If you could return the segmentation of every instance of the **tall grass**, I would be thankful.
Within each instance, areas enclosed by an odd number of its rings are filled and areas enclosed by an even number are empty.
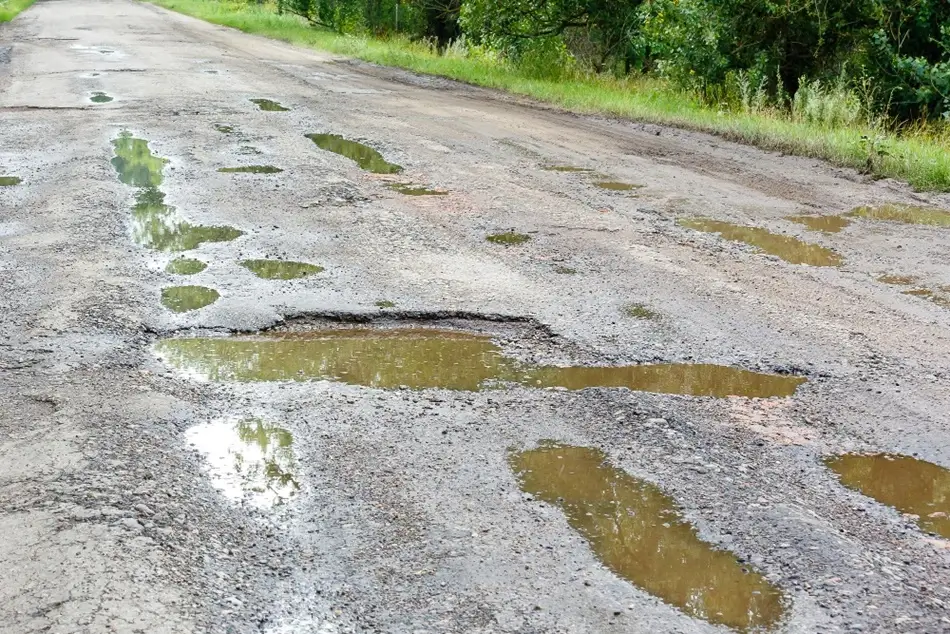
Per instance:
[[[768,149],[826,160],[840,166],[851,167],[879,176],[905,180],[918,190],[950,191],[950,138],[943,128],[922,125],[899,132],[858,115],[860,107],[853,94],[830,87],[806,83],[803,93],[794,97],[791,109],[756,107],[711,107],[690,94],[676,89],[661,80],[640,77],[626,78],[578,74],[566,79],[538,79],[489,52],[463,46],[452,47],[442,56],[426,44],[400,38],[384,39],[338,34],[311,27],[295,16],[277,15],[272,6],[222,0],[150,0],[158,5],[214,23],[292,43],[354,57],[382,65],[399,67],[523,95],[581,113],[606,114],[703,131]]]
[[[36,0],[0,0],[0,23],[9,22],[21,12],[33,4]]]

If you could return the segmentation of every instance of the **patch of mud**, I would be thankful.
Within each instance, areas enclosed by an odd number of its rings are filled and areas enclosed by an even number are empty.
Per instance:
[[[270,112],[285,112],[291,109],[283,106],[278,102],[267,99],[250,99],[250,101],[258,106],[260,110]]]
[[[624,307],[623,311],[626,315],[637,319],[652,320],[659,319],[660,315],[643,304],[633,303],[635,304],[630,304]]]
[[[241,266],[251,271],[259,278],[275,280],[289,280],[307,277],[325,271],[324,267],[307,263],[279,260],[249,259],[241,262]]]
[[[19,184],[23,181],[20,177],[13,176],[0,176],[0,187],[14,186]]]
[[[912,515],[922,529],[950,539],[950,471],[937,465],[908,456],[881,453],[877,454],[847,454],[825,458],[825,464],[838,475],[842,484],[882,503],[895,508],[903,513]]]
[[[193,275],[201,273],[207,268],[207,264],[201,260],[189,258],[176,258],[168,263],[165,270],[168,273],[176,275]]]
[[[883,274],[876,279],[880,282],[891,285],[896,285],[907,286],[915,284],[920,279],[916,276],[892,274]]]
[[[570,526],[586,539],[596,557],[614,573],[694,617],[744,632],[776,630],[785,615],[785,600],[782,593],[759,573],[742,564],[730,553],[716,549],[699,539],[695,528],[683,519],[674,500],[653,484],[633,477],[608,463],[605,454],[596,449],[546,443],[537,449],[512,454],[510,465],[525,492],[562,510]]]
[[[852,221],[847,218],[839,216],[802,215],[804,216],[790,216],[785,219],[803,225],[810,230],[828,233],[837,233],[850,225]]]
[[[114,98],[105,93],[100,91],[96,91],[98,92],[93,92],[91,98],[90,96],[90,101],[98,104],[112,102]]]
[[[166,160],[151,153],[146,140],[134,138],[127,133],[113,141],[115,156],[112,161],[121,182],[137,188],[131,218],[133,240],[140,246],[161,251],[174,252],[194,249],[202,243],[231,241],[244,234],[241,230],[228,226],[202,226],[189,224],[178,214],[175,207],[164,204],[165,194],[159,188],[163,181],[163,172]]]
[[[764,252],[778,257],[793,264],[805,264],[813,266],[839,266],[843,261],[840,255],[829,249],[816,245],[806,243],[792,237],[774,234],[764,229],[708,219],[689,219],[679,221],[680,226],[699,231],[718,234],[728,240],[743,242]]]
[[[760,398],[791,396],[806,379],[800,377],[763,374],[725,366],[702,364],[664,364],[605,367],[570,366],[564,367],[525,364],[504,356],[490,336],[455,330],[420,328],[351,328],[270,333],[210,338],[173,338],[160,341],[155,349],[165,361],[196,378],[215,381],[295,381],[330,380],[378,388],[445,389],[471,392],[510,383],[539,388],[558,387],[576,391],[592,387],[625,388],[636,391],[718,397],[737,396]]]
[[[554,270],[555,273],[563,275],[572,275],[577,274],[577,270],[573,268],[564,266],[556,266]]]
[[[528,235],[511,231],[494,234],[486,235],[486,241],[507,246],[524,244],[531,239]]]
[[[633,184],[615,181],[598,181],[593,183],[596,187],[611,191],[631,191],[645,187],[642,185]]]
[[[271,174],[280,173],[284,171],[283,169],[269,165],[252,165],[248,166],[228,167],[219,168],[217,171],[221,173],[241,173],[264,174]]]
[[[950,287],[941,287],[937,290],[926,288],[918,288],[902,291],[902,294],[925,299],[941,307],[950,308]]]
[[[200,309],[212,304],[218,300],[220,296],[217,290],[201,286],[177,286],[164,288],[161,294],[161,304],[176,313],[188,312]]]
[[[291,434],[285,429],[257,419],[237,421],[218,421],[197,425],[186,432],[186,439],[206,457],[213,485],[231,500],[238,502],[248,498],[254,506],[267,507],[284,504],[299,492],[300,486],[296,475],[297,463],[293,450],[293,439]]]
[[[851,217],[874,220],[898,222],[908,224],[926,225],[946,227],[950,226],[950,212],[938,209],[902,204],[888,204],[875,207],[864,206],[855,209],[844,215]]]
[[[444,196],[448,195],[449,191],[429,189],[427,187],[404,183],[393,183],[388,186],[398,193],[409,196]]]
[[[376,150],[364,144],[346,139],[341,136],[333,134],[308,134],[304,135],[323,150],[332,152],[353,160],[364,170],[379,174],[393,174],[402,172],[403,167],[389,162]]]

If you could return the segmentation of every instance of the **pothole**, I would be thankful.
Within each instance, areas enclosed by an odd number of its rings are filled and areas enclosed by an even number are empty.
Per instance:
[[[0,187],[13,186],[20,184],[23,180],[19,177],[13,176],[0,176]]]
[[[599,188],[612,191],[631,191],[645,187],[643,185],[633,184],[615,181],[598,181],[593,184]]]
[[[301,278],[316,274],[325,270],[323,267],[307,263],[280,260],[248,259],[239,263],[259,277],[265,279],[288,280]]]
[[[223,124],[213,124],[213,127],[215,130],[224,134],[232,134],[235,130],[234,126]]]
[[[500,244],[508,246],[522,244],[528,242],[531,238],[527,235],[511,231],[487,235],[486,237],[486,241],[496,244]]]
[[[165,269],[167,273],[178,275],[193,275],[201,273],[207,268],[207,264],[201,260],[189,258],[176,258],[168,263]]]
[[[643,304],[633,303],[624,307],[623,311],[626,315],[637,319],[650,320],[655,320],[660,318],[660,315]]]
[[[256,506],[272,506],[282,504],[297,494],[300,488],[296,474],[297,463],[293,450],[293,439],[291,433],[280,427],[258,419],[249,419],[238,421],[217,421],[198,425],[189,429],[186,433],[187,440],[204,455],[208,464],[214,486],[230,499],[241,502],[247,495]]]
[[[113,141],[115,153],[112,163],[118,173],[120,181],[137,189],[131,217],[133,240],[140,246],[161,251],[174,252],[190,250],[205,242],[218,242],[231,241],[242,235],[242,231],[230,226],[203,226],[190,224],[178,215],[175,207],[164,204],[165,194],[159,188],[163,181],[163,171],[166,160],[151,153],[146,140],[135,138],[125,133]]]
[[[350,159],[357,163],[364,170],[379,174],[393,174],[401,172],[403,168],[396,164],[390,163],[376,150],[364,144],[346,139],[341,136],[333,134],[306,134],[306,138],[310,139],[321,149],[335,153]]]
[[[541,167],[545,171],[561,172],[572,173],[594,173],[593,169],[577,167],[568,165],[552,165]]]
[[[279,102],[268,99],[250,99],[250,101],[258,106],[260,110],[271,112],[283,112],[291,110],[283,106]]]
[[[177,286],[163,288],[161,295],[161,304],[176,313],[188,312],[200,309],[212,304],[221,296],[216,290],[201,286]]]
[[[926,299],[942,307],[950,308],[950,286],[939,286],[934,289],[924,287],[918,285],[920,277],[908,275],[886,274],[878,277],[877,280],[887,284],[901,286],[915,286],[901,292],[901,294],[919,298]]]
[[[845,216],[875,220],[899,222],[907,224],[938,226],[950,226],[950,212],[938,209],[904,204],[887,204],[875,207],[867,206],[855,208]]]
[[[522,489],[536,498],[561,509],[571,527],[585,538],[596,557],[615,574],[694,617],[745,632],[775,629],[785,616],[785,600],[782,593],[759,573],[742,564],[730,552],[719,550],[699,539],[695,528],[682,517],[674,500],[653,484],[633,477],[609,464],[601,451],[592,448],[545,444],[536,449],[513,454],[509,464],[519,480]]]
[[[937,465],[908,456],[880,453],[876,454],[846,454],[825,458],[825,464],[838,475],[842,484],[882,503],[895,508],[903,513],[912,515],[922,529],[950,539],[950,471]]]
[[[579,390],[592,387],[625,388],[636,391],[718,397],[737,396],[759,398],[792,396],[806,378],[766,374],[725,366],[705,364],[659,364],[600,367],[578,366],[564,367],[526,364],[505,356],[489,336],[454,329],[402,328],[352,328],[268,333],[227,337],[169,338],[156,343],[156,351],[167,362],[190,375],[213,381],[295,381],[328,380],[383,389],[406,388],[475,391],[514,383],[528,387]]]
[[[283,169],[269,165],[252,165],[248,166],[228,167],[219,168],[217,171],[221,173],[242,173],[265,174],[271,174],[280,173],[284,171]]]
[[[113,101],[113,97],[110,96],[104,92],[93,92],[91,98],[90,96],[90,101],[98,104],[103,103],[107,103]]]
[[[805,264],[813,266],[838,266],[844,261],[839,254],[827,248],[803,242],[793,237],[774,234],[764,229],[708,219],[687,219],[678,221],[680,225],[687,228],[708,233],[715,233],[728,240],[742,242],[755,247],[764,252],[793,264]]]
[[[379,309],[388,309],[395,308],[397,305],[393,302],[388,300],[381,300],[374,303]]]
[[[553,269],[555,273],[563,275],[572,275],[577,274],[577,270],[573,268],[565,266],[557,266]]]
[[[916,276],[892,274],[885,274],[878,277],[877,280],[885,284],[906,286],[915,284],[919,278]]]
[[[810,230],[828,233],[837,233],[850,225],[851,221],[847,218],[840,216],[801,215],[803,216],[790,216],[785,219],[803,225]]]
[[[431,189],[427,187],[404,183],[393,183],[388,186],[398,193],[409,196],[443,196],[448,195],[448,191]]]

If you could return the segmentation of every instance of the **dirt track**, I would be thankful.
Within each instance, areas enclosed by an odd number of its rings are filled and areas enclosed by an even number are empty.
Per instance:
[[[605,451],[611,463],[671,494],[705,541],[735,553],[780,588],[789,602],[782,632],[950,632],[950,542],[926,533],[902,514],[845,488],[822,464],[821,457],[847,451],[889,451],[950,467],[950,309],[877,281],[882,274],[916,275],[928,289],[950,284],[950,228],[856,219],[839,234],[819,233],[784,218],[804,214],[839,215],[861,205],[922,202],[950,209],[950,199],[914,194],[905,186],[692,133],[559,112],[483,90],[340,59],[242,34],[127,0],[46,0],[0,31],[0,116],[0,174],[23,178],[0,197],[0,632],[727,632],[665,603],[604,568],[558,508],[524,495],[508,463],[509,452],[552,440]],[[663,395],[618,389],[380,390],[334,382],[230,383],[201,382],[162,363],[153,345],[188,328],[252,332],[288,319],[321,325],[342,317],[472,329],[492,334],[508,355],[536,363],[594,365],[672,362],[712,363],[808,378],[794,397],[761,400]],[[147,140],[154,155],[168,158],[161,190],[189,222],[237,227],[245,235],[187,252],[211,265],[186,282],[215,288],[221,299],[198,311],[176,314],[160,305],[161,288],[181,282],[163,270],[173,255],[136,246],[129,220],[133,189],[115,177],[113,142],[124,131]],[[222,494],[186,429],[251,417],[275,422],[293,435],[299,493],[281,506],[239,503]],[[835,250],[845,262],[837,267],[798,266],[677,223],[700,216],[760,227]],[[332,133],[363,141],[406,169],[399,175],[374,175],[305,138],[310,133]],[[267,256],[317,263],[326,271],[292,283],[258,279],[237,262]],[[554,164],[593,169],[605,179],[644,186],[627,193],[596,188],[594,174],[543,170]],[[385,185],[408,181],[449,191],[445,197],[409,197]],[[528,234],[529,243],[509,247],[485,242],[486,235],[509,230]],[[280,166],[279,174],[219,174],[218,168],[252,164]],[[640,320],[623,312],[631,302],[646,305],[660,317]],[[290,111],[261,112],[253,98],[275,99]],[[89,102],[96,90],[115,98],[106,104]]]

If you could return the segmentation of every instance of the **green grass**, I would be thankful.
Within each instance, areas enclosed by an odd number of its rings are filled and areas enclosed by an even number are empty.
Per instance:
[[[874,139],[874,146],[884,151],[874,153],[869,172],[906,181],[919,190],[950,191],[950,140],[945,132],[925,129],[901,134],[860,126],[834,127],[794,119],[781,112],[750,113],[718,110],[660,80],[646,78],[618,79],[591,75],[562,81],[531,78],[503,61],[485,53],[470,56],[452,51],[441,57],[426,45],[401,39],[381,39],[343,35],[312,28],[296,16],[278,16],[270,6],[213,0],[151,0],[155,4],[208,21],[295,44],[353,57],[380,64],[440,76],[523,95],[581,113],[605,114],[718,134],[725,138],[792,154],[823,159],[840,166],[869,169],[868,137]]]
[[[9,22],[21,12],[31,6],[36,0],[0,0],[0,23]]]

